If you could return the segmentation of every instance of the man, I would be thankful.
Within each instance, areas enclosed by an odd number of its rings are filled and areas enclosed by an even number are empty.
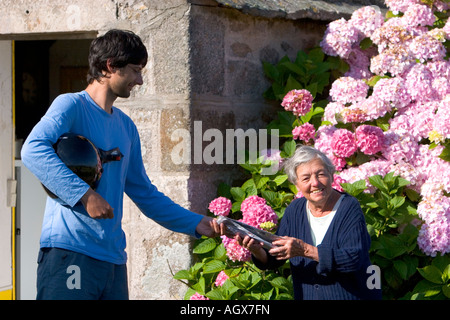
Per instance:
[[[37,299],[128,299],[126,265],[125,236],[121,226],[123,199],[124,192],[132,199],[144,214],[168,229],[197,237],[201,235],[212,237],[219,235],[220,229],[215,220],[189,211],[176,204],[153,185],[146,174],[142,159],[139,134],[132,120],[112,104],[118,97],[127,98],[134,86],[143,84],[141,73],[147,62],[147,50],[138,36],[129,31],[112,30],[92,42],[89,54],[88,86],[85,91],[61,95],[57,97],[39,123],[33,128],[22,149],[22,161],[57,198],[48,198],[46,206],[40,243],[41,248],[38,259]],[[69,132],[85,137],[98,148],[105,150],[119,148],[124,158],[103,165],[103,172],[95,191],[67,167],[57,155],[53,146],[60,136]]]

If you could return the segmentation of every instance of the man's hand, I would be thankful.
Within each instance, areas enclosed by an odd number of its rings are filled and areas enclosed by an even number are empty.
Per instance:
[[[110,219],[114,217],[113,209],[105,199],[99,194],[90,188],[86,193],[81,199],[81,201],[89,215],[90,216],[95,219]]]
[[[225,232],[224,227],[223,223],[220,227],[216,220],[210,217],[206,216],[202,218],[202,219],[199,223],[196,228],[196,231],[200,234],[211,238],[219,236]]]

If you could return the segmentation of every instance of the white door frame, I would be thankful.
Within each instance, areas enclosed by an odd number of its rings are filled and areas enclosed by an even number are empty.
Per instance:
[[[14,220],[12,207],[15,207],[15,185],[13,164],[14,158],[13,142],[14,138],[13,99],[13,41],[9,40],[0,41],[0,149],[0,248],[0,294],[2,298],[6,298],[9,294],[13,300],[13,292],[14,274],[13,270],[14,246],[12,233]]]

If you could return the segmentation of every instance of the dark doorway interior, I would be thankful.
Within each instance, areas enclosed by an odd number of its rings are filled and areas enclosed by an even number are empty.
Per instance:
[[[49,40],[15,41],[15,79],[16,141],[24,141],[33,127],[41,118],[57,95],[67,92],[76,92],[86,89],[86,75],[88,68],[88,52],[91,39],[81,40]]]

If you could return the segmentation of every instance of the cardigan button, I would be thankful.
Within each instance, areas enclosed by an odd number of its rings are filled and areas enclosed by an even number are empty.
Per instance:
[[[314,287],[315,289],[319,289],[320,287],[320,285],[319,284],[315,284]]]

